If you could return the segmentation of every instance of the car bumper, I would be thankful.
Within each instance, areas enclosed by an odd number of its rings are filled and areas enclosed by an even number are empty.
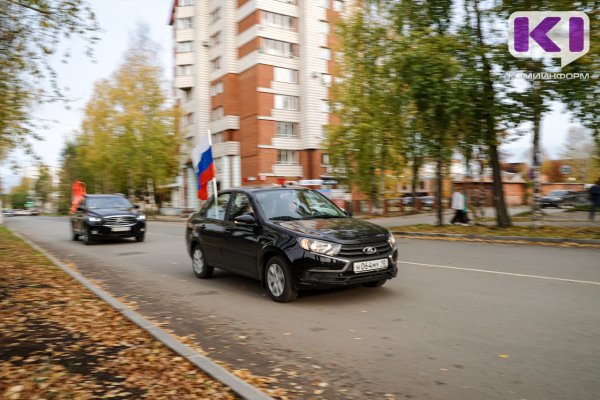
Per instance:
[[[134,237],[144,235],[146,231],[146,223],[139,223],[134,225],[128,226],[129,230],[126,231],[114,230],[115,227],[107,226],[99,226],[89,225],[88,230],[90,238],[95,239],[125,238],[130,237]],[[119,228],[124,228],[122,227],[116,227]]]
[[[324,288],[342,286],[352,286],[377,281],[384,279],[393,279],[397,274],[397,260],[398,254],[396,249],[385,254],[376,256],[353,259],[348,259],[333,257],[319,255],[307,252],[299,259],[295,261],[292,265],[295,272],[296,286],[300,288],[303,287]],[[387,258],[387,268],[365,272],[354,272],[354,264],[358,262],[379,260]]]

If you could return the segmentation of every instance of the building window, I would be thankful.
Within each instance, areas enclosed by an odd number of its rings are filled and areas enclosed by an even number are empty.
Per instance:
[[[330,6],[330,0],[320,0],[320,6],[324,8],[329,8]]]
[[[268,26],[279,27],[277,28],[293,29],[294,25],[294,17],[286,15],[266,11],[262,11],[262,23]]]
[[[218,57],[210,61],[210,63],[211,71],[215,71],[221,68],[221,57]]]
[[[183,91],[183,100],[187,102],[192,100],[193,98],[193,88],[189,87],[190,88],[184,88],[180,89]]]
[[[292,83],[297,84],[298,82],[298,71],[291,69],[279,67],[274,67],[274,80],[278,82]]]
[[[326,139],[328,135],[328,125],[322,125],[321,128],[321,138]]]
[[[342,0],[333,0],[333,10],[339,12],[343,12],[344,8],[344,1]]]
[[[329,34],[329,23],[325,21],[319,21],[319,32],[323,34]]]
[[[276,136],[281,137],[293,137],[297,136],[297,129],[298,125],[297,123],[289,122],[277,121],[276,124]]]
[[[272,39],[268,39],[264,38],[263,43],[264,51],[268,54],[282,56],[292,57],[297,55],[297,45],[287,42]]]
[[[320,107],[321,112],[329,113],[330,111],[330,106],[328,101],[326,100],[321,100]]]
[[[290,4],[296,5],[297,4],[297,0],[277,0],[277,1],[285,3]]]
[[[327,86],[330,86],[332,82],[332,76],[329,74],[323,73],[322,76],[322,83]]]
[[[218,31],[210,37],[210,43],[211,47],[214,47],[220,44],[221,42],[221,31]]]
[[[330,159],[329,154],[325,153],[323,153],[322,156],[322,165],[330,165]]]
[[[224,116],[224,108],[222,107],[218,107],[211,110],[211,121],[216,121],[223,118]]]
[[[186,41],[182,42],[178,42],[177,45],[176,49],[177,53],[183,53],[192,52],[193,50],[193,42],[191,41]]]
[[[275,109],[283,110],[298,111],[298,96],[280,95],[275,95]]]
[[[222,81],[220,81],[212,85],[210,90],[211,92],[211,96],[215,96],[224,92],[224,86]]]
[[[224,142],[224,134],[223,132],[220,132],[212,134],[212,143],[215,144],[219,144]]]
[[[176,75],[181,76],[191,76],[192,74],[192,65],[190,64],[186,64],[188,65],[178,65],[176,68]]]
[[[325,60],[331,60],[331,50],[328,48],[322,47],[320,48],[321,54],[321,58]]]
[[[178,18],[176,21],[176,28],[179,29],[189,29],[193,27],[193,21],[191,17],[187,17],[185,18]]]
[[[216,22],[221,19],[221,11],[222,11],[221,7],[218,7],[210,13],[210,23],[212,24]]]
[[[194,0],[179,0],[178,2],[178,6],[190,6],[194,4]]]
[[[186,125],[189,126],[193,125],[194,119],[194,114],[192,113],[188,113],[185,117]]]
[[[299,163],[298,159],[299,159],[298,151],[288,150],[278,150],[278,164],[294,165]]]

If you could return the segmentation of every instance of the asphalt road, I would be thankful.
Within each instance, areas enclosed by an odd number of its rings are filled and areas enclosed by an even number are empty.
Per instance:
[[[146,242],[120,241],[87,246],[71,240],[66,218],[40,217],[7,217],[5,223],[67,262],[73,262],[84,275],[95,280],[117,296],[136,302],[141,313],[163,323],[180,336],[193,335],[213,359],[227,362],[235,369],[246,368],[257,374],[276,377],[280,386],[295,387],[299,398],[355,399],[392,398],[478,400],[509,399],[523,400],[598,399],[600,387],[600,250],[592,249],[415,240],[400,240],[399,276],[381,288],[359,288],[303,293],[294,303],[280,304],[271,301],[255,281],[218,271],[212,280],[195,279],[183,241],[184,227],[182,223],[150,222]]]

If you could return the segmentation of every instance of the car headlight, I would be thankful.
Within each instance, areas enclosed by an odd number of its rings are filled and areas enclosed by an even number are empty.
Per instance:
[[[145,221],[146,217],[145,215],[138,215],[137,218],[138,221]]]
[[[98,217],[89,216],[88,219],[89,222],[96,222],[94,223],[102,222],[102,218]]]
[[[388,236],[388,242],[392,248],[395,248],[396,246],[396,241],[394,235],[390,233]]]
[[[334,256],[338,254],[342,245],[313,239],[304,238],[300,238],[299,241],[300,246],[305,250],[313,252],[319,254],[323,254],[331,256]]]

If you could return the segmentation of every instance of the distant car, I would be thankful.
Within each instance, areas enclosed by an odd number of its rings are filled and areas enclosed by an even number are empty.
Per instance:
[[[16,216],[20,216],[31,215],[31,214],[30,210],[26,209],[15,209],[14,211],[14,215]]]
[[[387,229],[360,219],[354,219],[319,192],[309,189],[287,188],[266,188],[256,189],[240,188],[220,192],[215,203],[214,198],[207,201],[200,211],[191,215],[187,221],[186,238],[188,252],[192,260],[193,271],[199,279],[211,278],[215,267],[259,280],[275,302],[287,302],[295,299],[300,288],[327,288],[345,286],[359,286],[378,287],[396,276],[398,252],[395,238]]]
[[[35,209],[30,209],[29,212],[30,210],[30,215],[36,216],[40,214],[40,211],[39,210],[34,208]]]
[[[579,203],[577,192],[568,190],[553,190],[548,195],[541,197],[541,207],[555,207],[560,208],[566,206],[573,206]]]
[[[434,196],[424,196],[419,198],[421,201],[422,207],[428,208],[432,208],[434,205]]]
[[[15,216],[15,214],[14,210],[10,209],[3,209],[2,211],[2,215],[9,217],[11,217]]]
[[[76,209],[76,213],[71,216],[70,220],[72,232],[72,240],[77,241],[80,237],[86,246],[96,240],[116,238],[128,238],[133,237],[138,242],[144,241],[146,230],[146,218],[144,214],[137,210],[139,206],[133,206],[128,199],[121,195],[99,194],[86,195]]]

